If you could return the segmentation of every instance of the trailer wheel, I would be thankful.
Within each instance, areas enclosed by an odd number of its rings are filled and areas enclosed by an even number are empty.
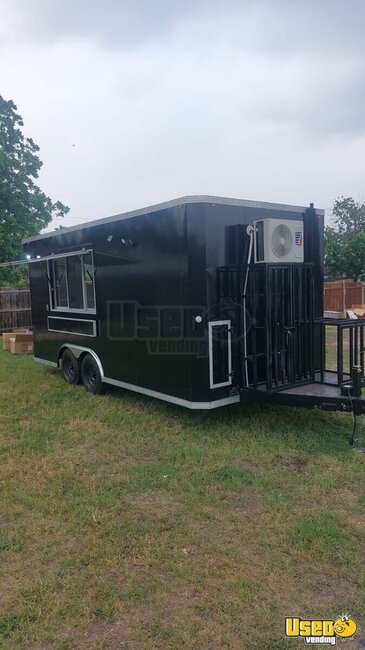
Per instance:
[[[66,382],[70,384],[77,384],[81,382],[80,364],[78,360],[70,350],[66,349],[63,353],[61,359],[61,364],[62,374]]]
[[[102,381],[101,374],[97,362],[91,354],[86,354],[83,358],[82,362],[81,371],[82,380],[83,384],[88,391],[94,394],[100,394],[104,391],[105,387]]]

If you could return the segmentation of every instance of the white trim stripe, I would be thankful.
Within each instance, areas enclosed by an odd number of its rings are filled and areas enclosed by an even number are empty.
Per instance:
[[[309,207],[273,203],[231,198],[220,197],[207,195],[193,195],[179,198],[150,206],[132,211],[127,212],[69,227],[63,228],[59,230],[32,237],[23,240],[23,244],[46,238],[58,236],[71,232],[81,230],[92,227],[115,222],[129,218],[148,214],[154,212],[179,206],[192,203],[203,203],[233,205],[252,208],[304,213]],[[325,210],[315,208],[317,215],[324,215]]]
[[[104,383],[127,389],[139,393],[178,405],[186,407],[193,410],[208,410],[235,403],[240,402],[240,395],[235,395],[225,398],[204,402],[195,402],[163,393],[131,384],[125,382],[104,377]]]
[[[79,357],[81,352],[89,352],[95,359],[97,363],[104,383],[129,390],[141,394],[158,399],[194,410],[209,410],[240,402],[240,394],[234,395],[228,397],[210,401],[196,402],[163,393],[125,382],[106,377],[105,378],[102,366],[98,357],[94,351],[88,348],[71,344],[63,344],[60,351],[66,347],[70,349],[74,352],[79,352]],[[57,363],[36,357],[33,357],[35,361],[49,365],[53,367],[57,367]]]
[[[33,360],[38,363],[49,366],[57,368],[58,366],[56,362],[51,361],[37,357],[33,357]]]

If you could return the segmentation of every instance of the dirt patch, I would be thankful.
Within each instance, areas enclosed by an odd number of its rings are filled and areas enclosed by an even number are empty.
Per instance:
[[[105,647],[111,650],[117,649],[132,650],[138,650],[139,646],[137,642],[128,618],[126,616],[114,621],[94,620],[87,629],[80,644],[82,648],[89,648],[96,643],[105,642]]]
[[[364,532],[365,530],[365,514],[358,514],[350,517],[348,517],[348,519],[353,526],[354,526],[362,532]]]
[[[20,519],[18,518],[5,518],[7,517],[1,518],[0,516],[0,529],[10,528],[11,527],[19,524],[20,523]]]
[[[259,464],[256,462],[250,459],[246,459],[242,458],[241,459],[237,458],[232,462],[231,466],[235,469],[251,469],[258,468]]]
[[[157,519],[160,519],[164,517],[173,515],[176,511],[177,505],[175,498],[169,493],[165,491],[149,491],[134,497],[131,501],[131,505],[141,514],[145,514]]]
[[[275,462],[280,465],[290,470],[295,472],[299,472],[305,469],[308,464],[308,460],[304,458],[297,457],[293,458],[286,458],[278,454],[275,458]]]

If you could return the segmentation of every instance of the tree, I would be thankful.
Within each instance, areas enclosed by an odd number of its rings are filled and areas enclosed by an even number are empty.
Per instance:
[[[325,228],[325,264],[332,273],[341,277],[351,277],[355,281],[365,278],[365,205],[354,201],[351,197],[342,197],[335,200],[332,212],[333,218],[333,225]]]
[[[0,94],[0,262],[12,261],[22,256],[22,239],[37,234],[50,223],[53,217],[63,217],[70,209],[58,201],[54,203],[35,183],[43,164],[37,155],[39,148],[31,138],[25,138],[20,127],[24,126],[22,118],[17,112],[17,107],[12,100],[6,101]],[[0,269],[0,283],[9,282],[14,279],[14,269]]]

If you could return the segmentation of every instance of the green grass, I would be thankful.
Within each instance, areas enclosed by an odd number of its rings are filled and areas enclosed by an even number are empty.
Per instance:
[[[325,328],[326,344],[326,354],[325,365],[326,369],[336,371],[337,369],[337,327],[328,326]],[[349,360],[350,360],[349,353],[350,342],[349,331],[348,329],[343,331],[343,341],[344,363],[343,368],[345,372],[349,373],[350,369]]]
[[[364,622],[365,548],[365,457],[349,450],[350,416],[286,408],[235,406],[211,412],[196,413],[136,395],[115,390],[96,398],[80,387],[67,386],[57,372],[34,363],[30,357],[16,357],[0,351],[0,648],[6,650],[95,650],[123,648],[131,650],[236,648],[285,650],[301,644],[283,639],[284,616],[331,617],[348,610],[360,624]]]

